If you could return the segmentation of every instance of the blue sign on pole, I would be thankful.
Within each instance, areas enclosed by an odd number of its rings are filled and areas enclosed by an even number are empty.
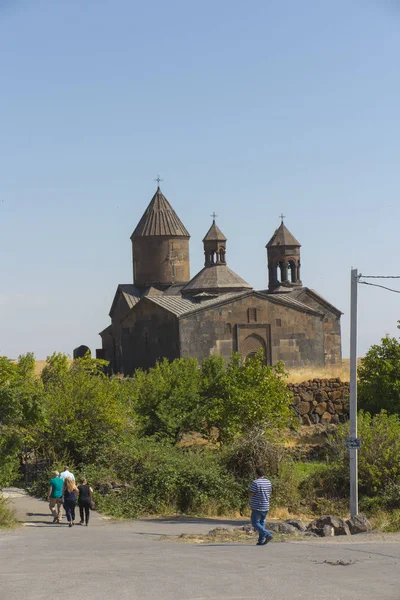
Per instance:
[[[361,443],[361,442],[360,438],[359,438],[350,437],[346,438],[346,448],[351,449],[360,449]]]

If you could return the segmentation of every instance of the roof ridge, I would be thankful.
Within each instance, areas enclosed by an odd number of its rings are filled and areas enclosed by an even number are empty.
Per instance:
[[[216,264],[209,266],[205,266],[186,284],[182,290],[183,294],[188,293],[192,293],[195,291],[208,291],[217,289],[221,291],[228,290],[234,291],[236,287],[238,292],[241,288],[250,289],[253,287],[225,264]]]

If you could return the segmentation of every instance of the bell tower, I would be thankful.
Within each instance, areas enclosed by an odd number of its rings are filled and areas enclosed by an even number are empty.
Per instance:
[[[226,243],[227,239],[216,224],[215,219],[217,215],[213,212],[213,221],[211,226],[203,240],[205,259],[205,267],[208,267],[222,265],[226,265]]]
[[[301,287],[302,283],[300,277],[300,244],[294,237],[286,227],[283,220],[285,216],[281,215],[281,224],[276,231],[266,246],[267,252],[269,283],[269,290],[275,290],[281,287],[291,288],[294,287]]]
[[[164,289],[175,283],[185,283],[190,280],[189,233],[158,186],[157,190],[140,220],[131,237],[133,261],[133,276],[135,285],[140,288],[153,286]]]

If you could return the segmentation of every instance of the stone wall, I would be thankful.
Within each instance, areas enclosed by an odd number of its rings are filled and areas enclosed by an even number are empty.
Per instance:
[[[307,365],[324,366],[324,324],[320,316],[288,307],[274,300],[273,295],[265,296],[253,292],[220,305],[179,317],[180,347],[181,357],[195,356],[199,361],[213,354],[221,354],[227,363],[230,359],[233,352],[245,353],[242,358],[246,357],[246,339],[259,340],[259,348],[264,347],[268,364],[274,364],[279,360],[283,361],[288,369]],[[256,319],[250,319],[249,309],[255,310]]]
[[[288,387],[293,395],[293,409],[298,416],[301,423],[305,425],[310,425],[319,423],[326,424],[330,423],[335,424],[346,421],[349,415],[349,383],[343,382],[338,378],[330,379],[315,379],[297,384],[289,383]]]

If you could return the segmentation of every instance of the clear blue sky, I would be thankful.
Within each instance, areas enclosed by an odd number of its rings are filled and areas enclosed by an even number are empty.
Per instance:
[[[365,274],[400,275],[399,229],[400,77],[400,5],[394,0],[316,0],[192,1],[78,0],[0,0],[0,210],[0,352],[13,357],[30,350],[42,359],[55,350],[69,353],[82,342],[93,348],[101,346],[97,333],[109,324],[108,312],[118,283],[131,283],[131,251],[129,237],[154,192],[157,173],[164,179],[162,189],[191,234],[191,269],[193,276],[203,265],[202,237],[210,225],[212,210],[218,212],[218,224],[228,239],[227,264],[256,288],[265,288],[267,279],[265,245],[279,223],[278,215],[284,211],[287,226],[302,244],[302,277],[304,284],[315,289],[343,311],[343,355],[348,355],[350,267],[357,267]],[[359,354],[387,333],[397,335],[400,295],[360,286]]]

